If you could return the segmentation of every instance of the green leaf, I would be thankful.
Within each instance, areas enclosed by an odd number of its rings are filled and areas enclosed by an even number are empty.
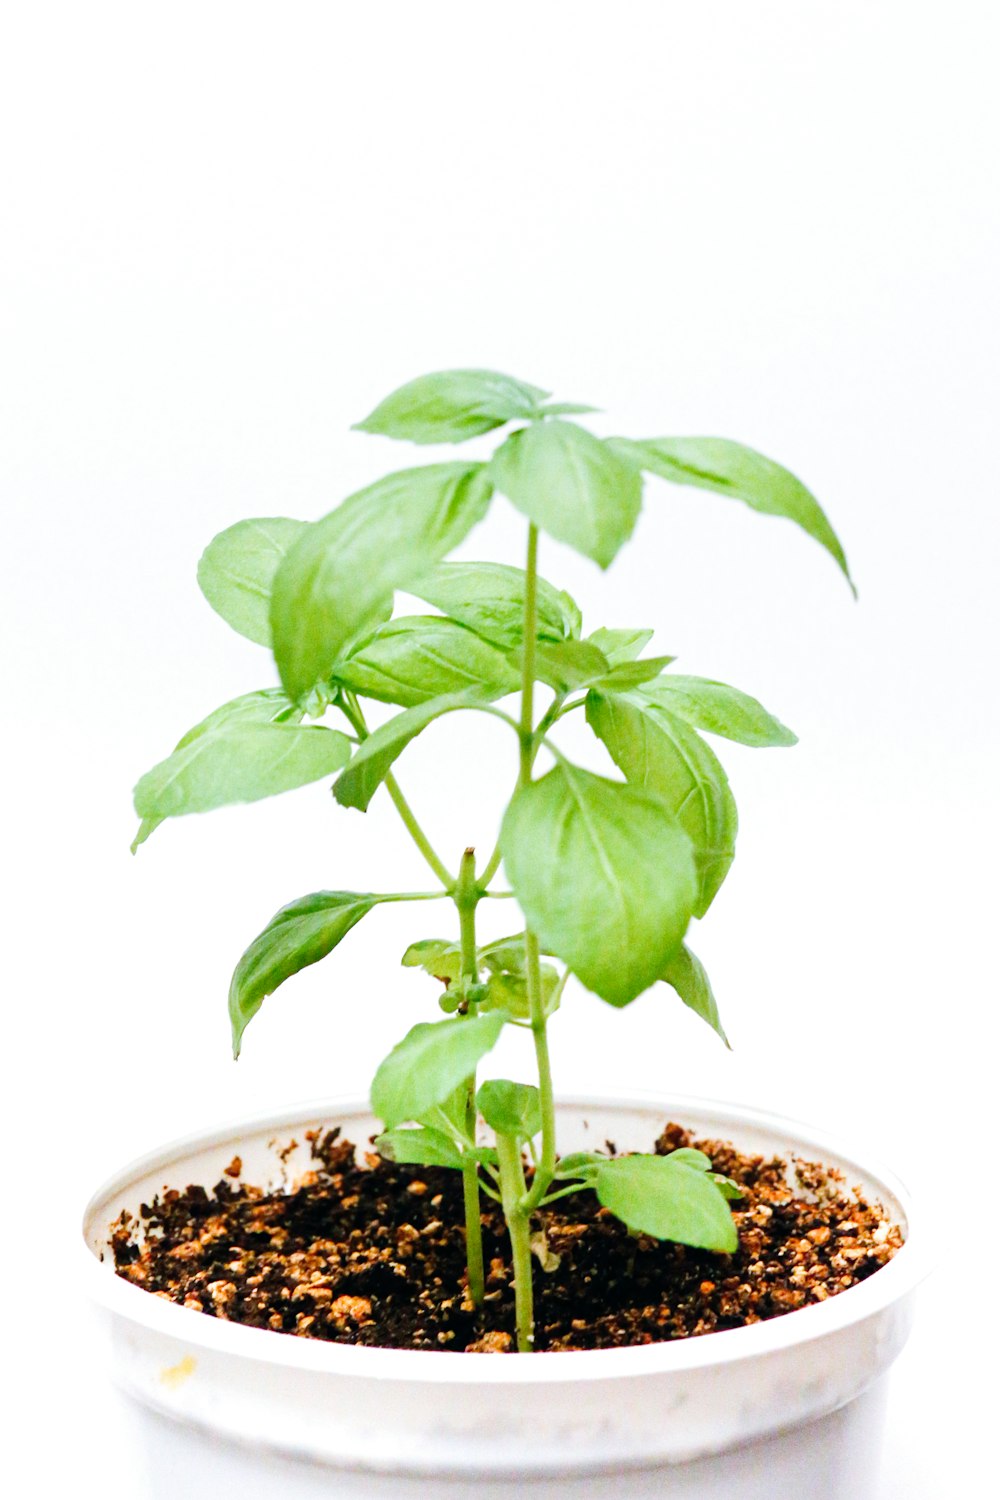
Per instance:
[[[548,418],[562,416],[590,414],[598,413],[601,409],[587,404],[572,402],[549,402],[537,408],[534,414],[536,418]]]
[[[495,484],[523,514],[550,535],[572,547],[606,568],[632,533],[641,508],[642,483],[640,470],[584,429],[566,421],[556,420],[536,423],[511,435],[495,453],[489,467]]]
[[[234,1056],[238,1057],[245,1028],[264,1002],[287,978],[324,958],[381,898],[375,895],[340,891],[323,891],[307,895],[281,908],[245,951],[234,970],[229,993],[229,1012],[232,1030]]]
[[[724,770],[707,744],[688,724],[639,693],[601,694],[593,691],[588,695],[586,711],[588,722],[631,784],[650,790],[662,798],[681,825],[693,844],[698,875],[698,893],[693,915],[702,917],[720,888],[734,857],[738,821],[735,805]]]
[[[215,711],[182,738],[174,752],[141,777],[134,790],[134,807],[144,822],[156,824],[168,817],[207,811],[227,804],[253,801],[313,782],[342,768],[350,758],[352,745],[344,734],[319,726],[303,726],[281,720],[298,713],[278,689],[241,696]],[[152,831],[151,827],[137,836],[136,845]]]
[[[446,940],[426,939],[411,944],[404,953],[401,964],[407,967],[419,967],[434,978],[451,983],[459,979],[462,969],[462,960],[460,944]]]
[[[585,985],[613,1005],[626,1005],[655,981],[682,940],[698,893],[691,843],[662,799],[640,788],[608,780],[560,761],[545,777],[517,790],[504,816],[500,840],[506,871],[527,921],[549,951],[560,957]]]
[[[536,1087],[502,1079],[492,1079],[482,1084],[477,1093],[477,1108],[487,1123],[496,1133],[514,1137],[519,1141],[528,1141],[542,1130],[542,1117],[539,1091]]]
[[[540,641],[536,643],[535,666],[535,677],[560,692],[571,691],[607,676],[609,665],[601,650],[589,642],[568,640],[555,643]]]
[[[446,693],[476,689],[489,701],[507,695],[520,686],[518,673],[505,655],[472,631],[450,619],[436,616],[403,616],[383,626],[366,643],[337,665],[333,675],[338,683],[366,697],[407,707],[419,704]]]
[[[570,1179],[579,1178],[583,1180],[592,1180],[595,1169],[608,1161],[608,1157],[599,1153],[585,1151],[572,1153],[559,1158],[554,1174],[555,1179]]]
[[[530,1019],[530,1003],[527,981],[525,974],[500,970],[491,974],[487,984],[488,1003],[494,1008],[505,1011],[517,1019]],[[552,966],[542,963],[539,968],[542,1001],[546,1016],[552,1014],[559,1004],[552,1005],[552,998],[559,982],[560,975]]]
[[[706,1172],[710,1170],[712,1166],[711,1158],[705,1153],[694,1148],[679,1148],[666,1154],[672,1162],[685,1164],[698,1170]]]
[[[364,741],[344,773],[334,785],[334,795],[341,805],[366,810],[374,794],[406,746],[432,721],[444,714],[485,702],[482,693],[467,692],[443,695],[406,710],[381,725]]]
[[[497,372],[474,369],[459,369],[438,372],[418,377],[398,388],[382,401],[364,421],[355,424],[355,429],[421,444],[466,441],[513,420],[530,418],[549,392]]]
[[[589,684],[602,691],[624,691],[657,679],[676,658],[669,656],[661,656],[618,663],[610,667],[606,673]]]
[[[283,517],[244,519],[219,533],[207,546],[198,564],[197,581],[210,606],[237,632],[258,644],[271,646],[269,611],[272,585],[277,568],[291,546],[307,528],[307,523]]]
[[[654,632],[650,629],[610,629],[601,627],[590,634],[586,639],[592,644],[598,647],[612,665],[633,661],[641,652],[653,637]]]
[[[503,564],[455,561],[442,563],[409,586],[409,591],[497,646],[510,648],[519,645],[523,639],[525,573],[523,569]],[[539,639],[557,641],[578,636],[581,628],[581,613],[568,594],[557,590],[543,578],[537,578],[537,634]]]
[[[435,1105],[442,1104],[464,1080],[473,1074],[478,1063],[494,1046],[505,1024],[505,1017],[498,1011],[469,1018],[457,1018],[431,1023],[418,1023],[382,1062],[372,1083],[371,1100],[373,1110],[390,1129],[408,1120],[417,1120]]]
[[[600,1203],[633,1230],[660,1239],[718,1252],[733,1253],[738,1249],[738,1234],[725,1198],[706,1172],[668,1156],[634,1155],[615,1158],[602,1164],[596,1171],[595,1189]]]
[[[285,690],[295,699],[328,676],[347,647],[365,628],[381,620],[395,590],[416,579],[455,547],[485,514],[493,491],[482,464],[451,463],[425,466],[393,473],[347,499],[327,517],[307,528],[285,557],[274,578],[270,617],[275,657]]]
[[[648,471],[675,483],[693,486],[742,500],[758,512],[785,517],[795,522],[831,554],[856,594],[842,546],[827,517],[812,493],[789,471],[748,446],[726,439],[705,437],[686,438],[660,438],[644,440],[608,439],[609,444],[625,459],[630,459]]]
[[[789,746],[797,744],[797,736],[764,708],[757,700],[735,688],[713,680],[678,674],[667,674],[645,688],[642,695],[699,729],[752,747]]]
[[[378,1136],[373,1144],[385,1161],[406,1164],[413,1164],[461,1169],[463,1165],[462,1153],[454,1143],[444,1132],[431,1127],[400,1128],[385,1132]]]
[[[712,1027],[728,1048],[730,1044],[720,1019],[718,1008],[706,971],[698,959],[686,945],[682,945],[670,959],[661,976],[662,980],[673,988],[681,1000]]]
[[[708,1175],[724,1198],[728,1201],[743,1199],[746,1195],[745,1190],[732,1179],[722,1174],[711,1172]]]

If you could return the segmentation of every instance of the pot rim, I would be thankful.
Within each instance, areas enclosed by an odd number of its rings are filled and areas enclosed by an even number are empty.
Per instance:
[[[547,1352],[531,1358],[496,1359],[447,1350],[413,1350],[361,1346],[309,1339],[225,1321],[169,1302],[125,1281],[84,1242],[77,1247],[83,1258],[81,1274],[90,1299],[119,1317],[195,1348],[331,1376],[440,1384],[507,1385],[513,1383],[543,1384],[664,1374],[728,1364],[811,1343],[865,1320],[907,1295],[933,1269],[930,1234],[908,1188],[894,1173],[833,1134],[753,1106],[684,1095],[578,1093],[557,1099],[559,1110],[654,1110],[665,1118],[691,1112],[714,1114],[727,1128],[758,1127],[787,1136],[793,1152],[836,1156],[869,1178],[902,1208],[906,1239],[892,1260],[864,1281],[824,1301],[752,1325],[684,1339],[612,1349]],[[105,1181],[92,1195],[83,1213],[83,1236],[100,1204],[121,1192],[132,1181],[183,1155],[234,1141],[249,1131],[280,1131],[314,1118],[335,1122],[339,1115],[370,1114],[369,1100],[355,1095],[331,1100],[309,1101],[185,1135],[132,1161]]]

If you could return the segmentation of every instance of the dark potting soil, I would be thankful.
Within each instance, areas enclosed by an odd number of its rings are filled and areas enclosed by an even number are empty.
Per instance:
[[[286,1190],[266,1191],[242,1182],[238,1157],[211,1194],[200,1186],[167,1190],[134,1219],[125,1212],[111,1230],[116,1273],[153,1294],[211,1316],[294,1335],[369,1346],[504,1353],[513,1347],[514,1307],[508,1243],[500,1210],[484,1198],[482,1222],[488,1279],[485,1306],[475,1311],[466,1296],[462,1187],[457,1171],[391,1164],[372,1152],[361,1155],[335,1131],[307,1133],[316,1166]],[[726,1142],[696,1139],[678,1124],[668,1124],[654,1147],[660,1153],[695,1145],[746,1192],[733,1206],[740,1244],[732,1256],[696,1250],[631,1233],[586,1191],[565,1197],[542,1213],[535,1241],[536,1348],[550,1351],[615,1347],[669,1340],[756,1323],[838,1294],[869,1277],[892,1258],[903,1235],[879,1204],[867,1202],[835,1171],[814,1163],[743,1154]]]

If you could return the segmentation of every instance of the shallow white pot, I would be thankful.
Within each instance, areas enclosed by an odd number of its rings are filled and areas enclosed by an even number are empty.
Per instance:
[[[753,1326],[681,1341],[617,1350],[506,1356],[373,1349],[301,1339],[222,1321],[159,1299],[115,1276],[108,1251],[110,1223],[168,1186],[214,1185],[235,1153],[243,1159],[244,1180],[277,1187],[309,1167],[304,1131],[338,1124],[359,1145],[379,1128],[365,1105],[354,1102],[306,1107],[183,1140],[126,1168],[97,1192],[85,1214],[85,1275],[112,1341],[114,1379],[134,1402],[149,1457],[153,1496],[185,1499],[296,1500],[482,1500],[505,1491],[511,1479],[534,1500],[604,1500],[627,1486],[629,1497],[680,1500],[872,1500],[876,1491],[886,1372],[909,1334],[914,1288],[925,1269],[924,1231],[902,1184],[823,1133],[752,1110],[675,1097],[667,1100],[573,1099],[559,1106],[561,1150],[600,1148],[609,1138],[621,1150],[648,1150],[668,1118],[678,1120],[702,1136],[731,1139],[745,1151],[798,1155],[839,1168],[902,1224],[907,1241],[888,1266],[835,1298]],[[293,1136],[302,1144],[284,1163],[276,1153]]]

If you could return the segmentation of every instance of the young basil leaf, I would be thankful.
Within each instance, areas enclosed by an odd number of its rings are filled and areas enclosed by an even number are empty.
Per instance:
[[[499,971],[491,974],[487,984],[487,1001],[490,1006],[503,1011],[517,1019],[530,1019],[530,1003],[526,976],[522,974]],[[559,974],[551,965],[541,964],[539,968],[543,1006],[547,1016],[553,1013],[559,1004],[551,1005],[553,995],[559,982]]]
[[[625,691],[629,689],[657,679],[675,659],[670,655],[623,662],[611,666],[603,676],[586,685],[591,685],[602,691]]]
[[[273,579],[279,565],[291,546],[307,528],[307,523],[283,517],[244,519],[217,534],[206,548],[198,564],[197,581],[204,596],[213,609],[237,632],[258,644],[271,646],[269,610]]]
[[[421,1126],[408,1128],[399,1128],[382,1133],[375,1140],[375,1148],[385,1160],[389,1162],[462,1169],[463,1164],[462,1153],[451,1139],[443,1132],[432,1127]]]
[[[718,1008],[706,971],[698,959],[686,945],[682,945],[672,956],[660,976],[663,981],[672,987],[683,1002],[711,1026],[728,1048],[730,1044],[720,1019]]]
[[[377,1071],[371,1087],[372,1108],[390,1130],[407,1120],[417,1120],[435,1105],[442,1104],[475,1070],[477,1063],[495,1046],[506,1019],[499,1011],[468,1018],[457,1018],[431,1023],[417,1023],[384,1060]]]
[[[506,872],[525,916],[548,950],[560,957],[588,988],[616,1007],[627,1004],[654,982],[682,940],[698,893],[691,842],[662,798],[634,786],[608,780],[561,761],[546,776],[517,790],[504,816],[500,840]]]
[[[567,1154],[558,1160],[554,1174],[555,1179],[579,1179],[590,1182],[593,1178],[595,1169],[609,1160],[607,1156],[597,1153],[584,1151]]]
[[[497,646],[509,648],[520,644],[523,639],[525,573],[523,569],[503,564],[455,561],[442,563],[408,586],[408,591]],[[557,590],[543,578],[538,578],[536,603],[538,639],[556,641],[578,637],[581,629],[581,613],[568,594]]]
[[[398,388],[382,401],[365,420],[354,425],[354,429],[421,444],[464,442],[513,420],[530,418],[549,392],[497,372],[474,369],[459,369],[438,372],[418,377]]]
[[[459,944],[445,940],[425,939],[411,944],[405,952],[401,961],[403,967],[420,967],[431,976],[443,981],[454,982],[460,977],[462,968],[462,958]]]
[[[789,518],[816,540],[832,555],[856,595],[843,548],[827,517],[811,492],[788,470],[749,447],[727,439],[698,437],[636,440],[614,438],[607,441],[623,458],[632,460],[646,470],[672,482],[692,486],[742,500],[758,512]]]
[[[171,755],[148,771],[134,787],[134,808],[145,823],[155,826],[167,817],[207,811],[231,803],[250,802],[302,786],[341,769],[350,758],[352,744],[343,734],[320,726],[304,726],[288,721],[298,715],[284,695],[275,690],[243,696],[221,707],[186,734]],[[134,848],[153,830],[141,828]]]
[[[542,1130],[542,1117],[539,1091],[536,1087],[501,1079],[492,1079],[482,1084],[477,1095],[477,1107],[487,1124],[497,1133],[514,1137],[520,1141],[528,1141]]]
[[[455,547],[485,514],[493,491],[482,464],[449,463],[425,466],[393,473],[349,497],[331,514],[306,529],[281,563],[273,581],[270,616],[274,653],[283,684],[291,697],[297,698],[330,673],[351,642],[382,617],[394,591],[420,576]]]
[[[241,956],[232,977],[229,993],[229,1006],[234,1056],[238,1057],[245,1028],[264,1002],[287,978],[324,958],[380,899],[378,895],[339,891],[322,891],[304,896],[281,908]]]
[[[606,568],[632,533],[641,508],[642,482],[640,469],[580,426],[557,419],[550,422],[539,422],[513,433],[494,454],[490,467],[493,482],[517,508],[544,531]]]
[[[336,667],[332,678],[338,683],[366,697],[410,708],[446,693],[476,688],[489,701],[506,695],[518,689],[520,677],[505,655],[472,631],[450,619],[437,616],[398,617],[379,629],[367,642]]]
[[[243,695],[222,705],[186,733],[176,744],[175,753],[206,733],[220,728],[242,724],[296,723],[302,719],[302,711],[290,701],[280,688],[271,688]],[[164,820],[164,816],[143,817],[130,851],[135,854],[138,848]]]
[[[542,641],[536,642],[535,667],[536,678],[559,692],[572,691],[607,676],[609,665],[601,650],[589,642],[568,640],[556,643]]]
[[[706,1172],[710,1170],[712,1166],[711,1159],[703,1152],[694,1148],[679,1148],[667,1154],[665,1158],[675,1163],[682,1163],[698,1170]]]
[[[738,1249],[738,1234],[725,1198],[706,1172],[667,1156],[637,1154],[610,1159],[596,1169],[595,1188],[600,1203],[633,1230],[660,1239],[718,1252],[733,1253]]]
[[[697,728],[752,747],[790,746],[797,743],[797,736],[766,710],[757,700],[735,688],[713,680],[678,674],[667,674],[645,687],[642,694]]]
[[[539,406],[534,414],[536,418],[548,418],[561,416],[591,414],[598,412],[602,409],[586,404],[573,402],[547,402],[546,404]]]
[[[728,1201],[738,1200],[746,1196],[745,1190],[732,1179],[722,1174],[711,1172],[708,1175],[724,1198]]]
[[[591,633],[587,638],[590,643],[598,647],[612,665],[632,661],[637,657],[653,637],[654,632],[649,629],[612,629],[601,627]]]
[[[652,791],[663,799],[693,843],[698,874],[698,896],[692,914],[702,917],[720,888],[734,857],[737,826],[737,812],[725,773],[711,749],[688,724],[639,693],[607,694],[590,691],[586,709],[587,720],[629,782]]]
[[[339,804],[365,811],[372,797],[406,746],[431,722],[442,715],[485,701],[481,693],[467,692],[443,695],[404,711],[380,726],[364,741],[344,773],[334,784],[334,794]]]

